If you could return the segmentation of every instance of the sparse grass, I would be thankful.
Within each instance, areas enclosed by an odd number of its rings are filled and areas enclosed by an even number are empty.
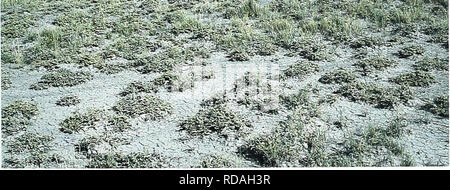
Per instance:
[[[407,58],[416,55],[422,55],[425,51],[425,50],[422,46],[416,45],[409,45],[404,47],[400,50],[399,51],[397,55],[401,58]]]
[[[310,91],[308,90],[302,89],[304,90],[300,90],[298,93],[291,95],[280,95],[280,99],[282,104],[288,109],[291,110],[296,108],[301,105],[305,105],[309,103],[311,103],[310,100],[309,95],[310,97]]]
[[[234,112],[229,109],[224,105],[215,105],[213,106],[209,106],[200,110],[197,114],[190,118],[184,121],[180,124],[180,128],[187,131],[189,135],[198,136],[205,136],[213,133],[217,133],[222,136],[227,137],[232,133],[236,132],[246,127],[250,127],[250,122],[249,122]]]
[[[290,44],[289,50],[292,52],[288,54],[288,56],[293,55],[299,55],[311,61],[319,61],[326,60],[330,58],[330,54],[329,49],[325,43],[323,41],[320,36],[314,35],[309,35],[302,37],[298,38],[294,38],[291,45]]]
[[[304,127],[306,123],[303,115],[299,112],[294,111],[294,113],[288,117],[286,121],[282,122],[274,129],[269,133],[261,135],[251,139],[239,148],[239,152],[246,157],[256,161],[262,166],[267,167],[280,167],[286,164],[299,165],[299,160],[302,155],[311,155],[320,150],[315,149],[323,149],[321,144],[325,141],[323,134],[317,131],[318,134],[311,133],[311,134],[305,132]],[[312,155],[309,159],[315,159]]]
[[[243,163],[238,160],[231,157],[225,157],[224,155],[212,154],[203,158],[200,165],[201,168],[236,168],[245,166],[243,164]]]
[[[358,102],[365,102],[373,105],[379,108],[387,108],[391,109],[396,105],[400,103],[406,103],[412,97],[412,93],[410,89],[406,87],[402,86],[398,88],[386,88],[375,85],[377,84],[372,84],[360,82],[354,82],[352,83],[346,84],[342,86],[335,92],[353,101]]]
[[[397,63],[390,59],[386,57],[382,56],[377,56],[373,57],[370,57],[362,60],[353,65],[361,68],[364,73],[364,74],[372,72],[376,70],[382,71],[383,70],[389,67],[391,67],[397,65]]]
[[[319,77],[319,82],[326,84],[334,83],[338,84],[345,83],[349,83],[355,81],[356,77],[351,71],[348,71],[343,69],[339,69],[334,71],[326,73],[320,78]]]
[[[366,36],[366,37],[357,38],[351,42],[350,47],[355,48],[371,47],[382,44],[380,39],[375,37],[370,37]]]
[[[103,110],[93,109],[89,109],[88,111],[84,113],[76,112],[61,122],[60,125],[61,126],[60,131],[62,132],[71,134],[85,130],[86,128],[90,128],[95,127],[96,123],[100,121],[105,116],[105,112]]]
[[[104,153],[106,154],[101,154],[93,156],[89,161],[87,168],[161,168],[168,167],[167,161],[161,155],[154,153],[148,154],[150,153],[132,153],[128,154],[114,153]]]
[[[300,77],[302,78],[309,74],[320,71],[319,70],[319,66],[318,65],[311,62],[302,62],[291,65],[286,69],[283,72],[283,77]]]
[[[449,100],[448,95],[443,95],[437,97],[425,104],[422,108],[436,115],[440,115],[439,116],[448,118],[449,116]]]
[[[93,75],[91,73],[87,72],[79,71],[75,72],[65,69],[58,69],[60,70],[43,75],[38,83],[34,84],[30,87],[31,89],[38,90],[47,89],[51,87],[69,87],[81,84],[93,79]]]
[[[10,88],[12,83],[9,77],[3,74],[1,76],[1,88],[2,90],[6,90]]]
[[[118,113],[126,115],[130,117],[137,117],[141,115],[145,115],[148,119],[155,120],[160,119],[172,113],[172,109],[171,105],[160,99],[152,95],[148,94],[130,94],[124,97],[123,97],[118,101],[114,107],[114,110]]]
[[[391,79],[391,81],[401,85],[404,85],[416,87],[427,87],[434,83],[435,81],[434,77],[430,73],[422,71],[415,71],[413,72],[405,73]]]
[[[51,148],[50,144],[53,139],[53,137],[36,133],[25,133],[15,138],[8,146],[8,151],[14,153],[23,153],[27,152],[32,153],[43,153],[48,152]]]
[[[63,97],[56,102],[56,105],[63,106],[70,106],[79,104],[81,101],[79,97],[75,95],[71,95]]]
[[[413,65],[414,69],[427,72],[435,70],[442,71],[446,70],[447,72],[449,65],[448,66],[448,61],[447,59],[443,59],[436,57],[432,58],[428,57],[424,57],[423,60],[416,62],[417,63]]]
[[[123,132],[129,129],[131,129],[132,126],[128,119],[128,117],[124,115],[113,115],[108,118],[108,126],[110,126],[112,127],[114,132]]]
[[[11,135],[16,133],[22,131],[26,130],[27,126],[32,125],[31,120],[34,116],[38,115],[39,111],[37,105],[26,101],[19,100],[3,108],[2,109],[2,132],[7,135]]]
[[[135,81],[131,83],[119,94],[122,96],[126,96],[130,94],[143,92],[147,93],[158,92],[157,86],[156,86],[151,82],[145,82]]]

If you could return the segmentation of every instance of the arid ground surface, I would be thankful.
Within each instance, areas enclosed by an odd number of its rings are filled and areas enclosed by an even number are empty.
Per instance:
[[[166,0],[1,0],[1,96],[2,168],[99,168],[288,167],[423,166],[449,166],[448,67],[448,0],[262,0]]]

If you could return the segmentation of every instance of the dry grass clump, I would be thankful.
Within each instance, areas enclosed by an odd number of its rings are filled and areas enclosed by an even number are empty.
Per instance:
[[[56,102],[56,105],[63,106],[70,106],[79,104],[81,101],[79,97],[75,95],[71,95],[63,97]]]
[[[416,62],[417,63],[413,65],[414,69],[421,71],[425,71],[427,72],[435,70],[441,71],[448,70],[449,65],[448,64],[448,59],[442,59],[437,57],[433,58],[428,57],[424,57],[423,60]]]
[[[38,134],[39,133],[26,133],[17,137],[10,143],[8,147],[8,151],[14,153],[23,153],[27,152],[42,153],[49,151],[51,148],[50,144],[51,142],[54,138],[50,136]]]
[[[278,94],[277,90],[278,88],[278,81],[274,80],[272,76],[268,76],[264,73],[260,73],[246,72],[242,78],[237,79],[234,83],[234,87],[231,92],[235,94],[237,103],[251,108],[251,109],[260,111],[266,113],[278,113],[279,105]]]
[[[145,115],[148,119],[155,120],[160,119],[166,116],[172,112],[172,109],[171,105],[160,99],[152,95],[148,94],[144,94],[140,93],[141,94],[130,94],[123,97],[118,101],[114,107],[114,109],[116,112],[133,118],[141,115]]]
[[[133,152],[129,154],[115,153],[109,153],[99,154],[94,156],[90,158],[87,168],[160,168],[169,167],[166,159],[160,155],[155,153],[148,154],[148,153]]]
[[[1,88],[4,90],[6,90],[10,88],[12,83],[10,79],[10,78],[3,74],[1,76]]]
[[[438,115],[442,117],[449,117],[449,100],[448,95],[442,95],[444,96],[439,96],[435,98],[431,101],[427,103],[422,108],[436,115]]]
[[[217,105],[207,106],[200,110],[197,114],[190,118],[184,121],[180,124],[180,128],[187,131],[189,135],[198,136],[205,136],[214,133],[216,133],[222,136],[227,137],[232,133],[236,132],[240,130],[245,127],[251,127],[250,122],[249,122],[225,106],[226,105],[219,104]]]
[[[316,152],[320,152],[323,151],[323,144],[325,141],[323,134],[317,131],[310,133],[305,132],[304,128],[307,123],[304,119],[304,117],[300,112],[294,111],[294,113],[288,117],[287,121],[280,122],[279,126],[278,126],[269,133],[258,136],[255,138],[251,139],[239,148],[239,152],[247,158],[255,161],[262,166],[267,167],[279,167],[289,165],[299,166],[300,158],[309,159],[313,160],[317,158]]]
[[[434,77],[430,73],[422,71],[415,71],[413,72],[405,73],[391,79],[391,81],[401,85],[404,85],[416,87],[427,87],[434,83]]]
[[[346,84],[342,86],[335,92],[353,101],[360,102],[365,102],[374,105],[378,108],[387,108],[391,109],[396,105],[400,103],[406,103],[412,97],[412,93],[408,87],[402,86],[398,88],[386,88],[378,86],[378,85],[360,82],[354,82],[352,83]]]
[[[311,73],[317,72],[319,71],[319,67],[318,65],[311,62],[300,62],[293,65],[291,65],[286,69],[283,72],[283,77],[303,77]]]
[[[11,135],[16,133],[22,131],[26,130],[26,127],[32,125],[31,120],[34,116],[38,115],[39,111],[37,105],[32,103],[20,100],[19,100],[3,108],[2,109],[2,132],[7,135]]]
[[[416,45],[409,45],[411,46],[406,46],[399,50],[398,55],[401,58],[406,58],[410,57],[414,55],[422,55],[425,51],[425,50],[422,46]]]
[[[380,39],[375,37],[361,37],[356,39],[351,42],[350,47],[354,48],[371,47],[375,46],[380,44]]]
[[[356,77],[351,71],[348,71],[343,69],[339,69],[334,71],[326,73],[319,79],[319,82],[326,84],[334,83],[338,84],[345,83],[349,83],[355,81]]]
[[[60,87],[73,86],[81,84],[93,79],[93,75],[90,73],[81,71],[75,72],[65,69],[60,69],[60,70],[50,73],[43,75],[38,83],[32,85],[30,88],[35,90],[39,90],[46,89],[52,87]]]
[[[90,128],[95,127],[95,126],[101,119],[105,117],[105,113],[103,110],[93,109],[89,109],[88,111],[84,113],[76,112],[61,122],[60,125],[61,126],[60,131],[62,132],[71,134],[75,132],[79,132],[85,130],[86,128]]]
[[[393,66],[398,65],[394,61],[388,58],[381,56],[374,56],[376,57],[372,57],[364,59],[360,61],[353,65],[362,69],[362,70],[365,74],[368,73],[378,70],[380,71]]]

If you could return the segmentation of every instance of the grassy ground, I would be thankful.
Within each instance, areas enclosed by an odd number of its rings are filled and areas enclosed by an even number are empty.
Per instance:
[[[197,0],[193,1],[121,0],[1,0],[2,167],[118,168],[129,167],[319,167],[338,166],[425,166],[448,165],[448,0],[301,0]]]

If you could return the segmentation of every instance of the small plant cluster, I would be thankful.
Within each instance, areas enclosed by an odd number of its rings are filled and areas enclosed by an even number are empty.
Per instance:
[[[180,128],[187,131],[187,133],[193,136],[206,136],[211,134],[216,133],[222,136],[227,137],[231,134],[228,133],[233,133],[242,129],[246,127],[251,127],[250,122],[246,120],[228,108],[223,104],[219,103],[226,100],[214,97],[211,99],[205,101],[201,104],[203,108],[197,113],[192,117],[184,121],[180,124]]]
[[[286,69],[283,72],[283,77],[303,77],[311,73],[318,72],[319,70],[319,66],[316,64],[309,62],[300,62],[293,65],[291,65]]]
[[[413,72],[405,73],[391,79],[391,81],[401,85],[404,85],[416,87],[427,87],[434,83],[434,77],[430,73],[422,71],[415,71]]]
[[[51,150],[52,145],[53,137],[32,132],[28,132],[21,135],[15,138],[10,142],[6,144],[7,149],[6,153],[12,153],[12,155],[5,155],[3,161],[4,167],[14,167],[18,168],[31,167],[53,167],[57,164],[63,162],[63,158],[56,154],[52,154],[48,152]]]
[[[88,111],[84,113],[76,112],[72,114],[72,115],[61,122],[60,125],[61,126],[60,131],[62,132],[71,134],[85,130],[87,128],[91,128],[96,126],[97,122],[98,122],[103,118],[105,117],[105,113],[103,110],[93,109],[89,109]]]
[[[202,160],[200,166],[202,168],[235,168],[242,167],[244,166],[242,162],[238,160],[233,158],[227,157],[224,155],[214,154],[210,154],[212,155],[205,156]]]
[[[292,115],[288,116],[287,120],[280,122],[279,126],[278,126],[269,133],[258,136],[249,140],[239,148],[239,152],[246,157],[255,161],[262,166],[267,167],[280,167],[286,164],[295,165],[299,166],[299,158],[316,159],[315,152],[323,151],[325,139],[322,133],[317,131],[310,133],[305,132],[304,128],[307,123],[304,117],[300,112],[294,111]]]
[[[8,77],[3,74],[1,76],[1,89],[6,90],[10,88],[12,83],[9,77]]]
[[[378,108],[386,108],[391,109],[396,105],[400,103],[407,103],[408,100],[412,98],[412,94],[411,90],[407,87],[403,86],[396,88],[386,88],[382,87],[372,84],[361,82],[355,82],[347,84],[340,87],[335,93],[339,94],[353,101],[360,102],[365,102],[374,105]]]
[[[423,109],[427,110],[432,113],[436,115],[438,115],[442,117],[449,117],[449,98],[447,95],[443,95],[435,98],[431,101],[427,103],[423,106]]]
[[[71,106],[79,104],[81,101],[79,97],[75,95],[71,95],[63,97],[56,102],[56,105],[63,106]]]
[[[236,96],[236,100],[238,104],[247,106],[254,110],[257,110],[266,113],[278,113],[279,106],[277,87],[277,81],[272,80],[271,76],[267,76],[263,73],[258,73],[246,72],[242,78],[237,79],[234,83],[234,87],[232,91]]]
[[[298,92],[294,94],[290,95],[280,95],[280,98],[281,102],[287,109],[292,110],[296,108],[301,105],[305,105],[309,103],[310,103],[310,91],[305,89],[303,89]]]
[[[381,56],[375,56],[377,57],[373,57],[367,58],[358,62],[355,64],[353,65],[359,67],[365,74],[368,73],[378,70],[380,71],[393,66],[398,65],[394,61],[388,58]]]
[[[316,36],[311,36],[313,37],[309,37],[297,38],[293,40],[291,47],[290,45],[289,50],[294,51],[288,54],[289,55],[294,55],[296,54],[301,56],[309,60],[310,61],[320,61],[329,59],[330,55],[328,51],[328,49],[326,45],[321,39]]]
[[[407,125],[406,120],[402,117],[397,117],[390,121],[387,127],[384,127],[375,125],[371,125],[367,128],[363,130],[361,134],[357,134],[344,141],[343,148],[335,152],[329,156],[329,161],[328,166],[348,166],[394,166],[398,165],[405,166],[411,166],[415,164],[409,154],[406,153],[403,146],[399,144],[397,139],[402,137],[405,133]],[[381,159],[380,154],[384,155]]]
[[[148,94],[138,93],[140,94],[130,94],[123,97],[118,101],[114,107],[114,109],[117,113],[131,117],[135,118],[141,115],[145,115],[148,119],[155,120],[160,119],[172,113],[172,109],[171,105],[160,99],[152,95]]]
[[[348,71],[343,69],[339,69],[334,71],[326,73],[320,78],[319,77],[319,82],[326,84],[334,83],[337,84],[354,82],[356,78],[355,74],[350,71]]]
[[[34,116],[38,115],[39,111],[37,105],[23,100],[19,100],[3,108],[2,109],[2,133],[8,135],[12,135],[18,132],[26,130],[26,127],[31,125],[32,123],[31,121]]]
[[[428,57],[424,57],[423,60],[416,62],[417,63],[413,65],[414,69],[418,70],[419,71],[425,71],[427,72],[435,70],[441,71],[448,70],[449,65],[448,64],[448,59],[442,59],[437,57],[433,58]]]
[[[422,55],[425,51],[425,50],[422,46],[416,45],[409,45],[411,46],[406,46],[399,50],[398,55],[401,58],[406,58],[410,57],[414,55]]]
[[[31,89],[38,90],[47,89],[51,87],[64,87],[68,86],[69,87],[81,84],[93,79],[93,75],[90,73],[81,71],[75,72],[65,69],[60,69],[60,70],[50,73],[43,75],[38,83],[34,84],[30,87]]]
[[[372,47],[380,44],[380,39],[375,37],[361,37],[351,42],[350,47],[355,48]]]
[[[160,168],[169,167],[166,159],[160,155],[156,153],[150,153],[152,154],[146,153],[134,152],[129,154],[115,153],[109,153],[99,154],[92,157],[89,161],[87,168]]]

